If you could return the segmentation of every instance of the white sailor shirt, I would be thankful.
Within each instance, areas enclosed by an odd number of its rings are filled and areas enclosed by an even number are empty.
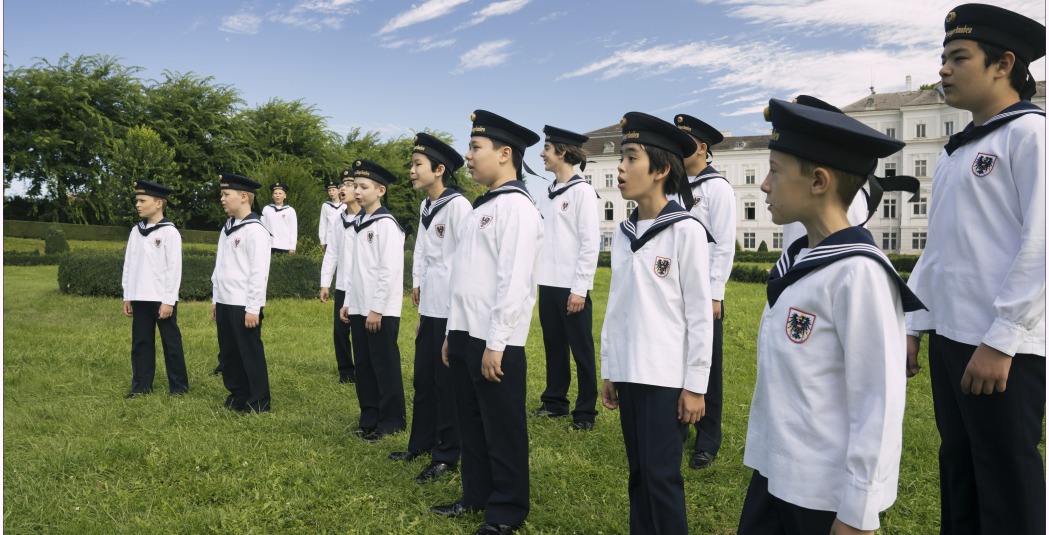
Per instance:
[[[928,305],[929,311],[910,315],[907,322],[910,335],[929,330],[961,343],[972,345],[985,344],[1008,355],[1033,354],[1045,357],[1045,263],[1046,259],[1045,134],[1044,111],[1027,101],[1008,107],[981,127],[970,126],[952,138],[936,164],[929,206],[928,243],[910,278],[909,286]]]
[[[413,258],[412,287],[420,289],[419,315],[434,318],[448,318],[451,269],[453,258],[457,251],[458,233],[472,209],[470,202],[458,192],[447,188],[436,201],[431,202],[427,197],[420,206],[420,221],[417,232]]]
[[[402,306],[404,259],[404,232],[390,212],[384,206],[369,215],[364,210],[354,219],[355,231],[344,238],[353,242],[343,242],[342,249],[352,247],[352,262],[347,270],[344,307],[348,309],[348,314],[366,316],[373,311],[385,316],[400,317]]]
[[[322,262],[320,280],[320,287],[329,289],[334,275],[336,290],[346,290],[344,277],[352,258],[352,241],[345,237],[353,234],[354,230],[353,222],[357,214],[350,214],[342,209],[329,224],[327,242],[328,246],[325,250]],[[351,244],[348,248],[343,246],[347,243]]]
[[[182,265],[182,242],[180,234],[172,222],[163,217],[155,226],[142,221],[131,230],[125,253],[122,276],[123,300],[155,302],[173,306],[177,303],[181,281]]]
[[[615,382],[627,382],[683,389],[700,394],[706,393],[711,362],[713,331],[709,270],[708,231],[675,201],[670,201],[648,229],[638,235],[637,211],[614,232],[612,243],[612,274],[607,308],[601,335],[601,378]]]
[[[734,257],[736,233],[736,204],[733,190],[728,180],[709,164],[705,169],[690,182],[693,198],[693,205],[690,211],[692,215],[698,219],[714,238],[715,242],[710,248],[710,260],[709,273],[712,300],[723,301],[725,297],[725,287],[730,276]]]
[[[523,347],[526,342],[536,298],[536,271],[544,233],[542,218],[521,180],[507,183],[479,197],[459,230],[459,248],[452,265],[450,304],[447,330],[467,331],[471,337],[485,340],[487,349],[503,351],[507,345]]]
[[[297,250],[297,216],[294,208],[288,205],[278,207],[274,204],[270,204],[262,209],[262,221],[272,235],[272,248],[288,250]]]
[[[804,508],[836,512],[839,520],[860,530],[878,529],[878,513],[890,507],[897,495],[906,391],[904,312],[921,306],[864,228],[852,227],[829,236],[815,248],[802,251],[803,243],[795,242],[774,267],[767,289],[769,296],[759,327],[757,355],[757,379],[749,416],[744,463],[767,477],[770,494]]]
[[[552,183],[544,196],[540,198],[539,208],[542,215],[545,235],[542,245],[536,283],[540,285],[561,288],[569,288],[571,293],[584,298],[593,287],[593,281],[597,266],[600,238],[597,194],[592,186],[577,175],[562,184]]]
[[[341,213],[345,213],[345,204],[341,202],[335,203],[329,200],[322,204],[318,224],[318,233],[319,243],[323,246],[328,245],[329,235],[329,229],[336,225]]]
[[[212,303],[218,303],[237,306],[244,306],[246,313],[257,314],[266,303],[266,295],[271,257],[271,236],[258,215],[253,213],[241,220],[229,219],[219,234],[215,269],[212,275],[213,293]]]

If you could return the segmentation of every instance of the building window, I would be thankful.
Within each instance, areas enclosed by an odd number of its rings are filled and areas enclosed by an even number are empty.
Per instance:
[[[632,215],[635,210],[638,204],[634,201],[628,201],[626,205],[626,215],[628,218]]]
[[[602,250],[609,250],[612,245],[612,234],[608,232],[604,232],[606,233],[602,233]]]
[[[885,162],[884,165],[884,177],[895,177],[897,174],[897,164],[894,162]]]
[[[772,249],[783,249],[783,232],[773,232],[773,242]]]
[[[607,188],[612,188],[613,186],[613,175],[609,173],[606,173],[605,176],[604,183],[604,187]]]
[[[916,124],[915,135],[916,138],[922,138],[926,137],[926,126],[923,122],[918,124]]]
[[[886,132],[885,130],[886,136],[887,136],[891,138],[896,138],[896,128],[894,127],[893,127],[886,128]]]
[[[609,201],[605,203],[604,213],[605,217],[604,217],[606,221],[612,221],[614,218],[614,207],[613,202]]]
[[[756,249],[756,233],[752,232],[744,232],[744,238],[743,249]]]
[[[927,216],[927,197],[923,195],[916,201],[912,205],[912,215],[920,217],[924,217]]]
[[[584,176],[584,180],[587,184],[591,184],[592,186],[592,175],[588,174],[585,174]]]
[[[927,177],[927,160],[921,159],[923,160],[914,160],[914,175],[917,177]]]
[[[893,232],[883,232],[882,235],[882,249],[889,251],[894,251],[898,249],[897,237],[897,233]]]
[[[917,250],[924,250],[926,245],[927,237],[927,232],[914,232],[912,240],[912,249]]]
[[[745,184],[750,185],[755,184],[756,180],[756,171],[753,169],[745,169]]]
[[[885,219],[897,219],[897,199],[887,199],[883,198],[882,203],[882,217]]]
[[[945,135],[948,136],[952,136],[954,133],[954,122],[952,121],[947,121],[944,123],[944,127]]]
[[[756,203],[753,201],[744,202],[744,220],[756,220]]]

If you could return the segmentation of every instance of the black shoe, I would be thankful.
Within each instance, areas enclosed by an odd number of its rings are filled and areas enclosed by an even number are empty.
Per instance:
[[[474,534],[475,535],[500,535],[509,534],[515,531],[515,527],[501,524],[485,523],[478,527]]]
[[[459,502],[455,502],[455,503],[430,507],[430,512],[442,516],[450,518],[456,518],[464,515],[483,511],[483,509],[477,508],[469,508],[464,506]]]
[[[588,431],[592,430],[594,426],[594,422],[584,421],[574,421],[571,426],[573,430],[584,431]]]
[[[366,442],[373,443],[377,442],[381,440],[389,434],[383,433],[376,430],[362,436],[360,438]]]
[[[361,437],[372,434],[376,432],[376,428],[372,427],[368,428],[358,427],[354,432],[356,436]]]
[[[396,451],[398,452],[393,452],[388,455],[388,459],[398,461],[411,461],[420,456],[426,452],[416,453],[408,451]]]
[[[547,417],[554,418],[567,416],[567,413],[560,413],[554,412],[548,409],[544,406],[542,406],[534,412],[531,416],[536,418],[541,417]]]
[[[419,484],[424,484],[439,478],[449,471],[454,471],[455,467],[446,463],[440,462],[431,462],[429,466],[425,469],[416,477],[414,481]]]
[[[713,463],[716,457],[716,454],[703,451],[696,451],[689,462],[689,467],[695,469],[700,469],[708,467]]]
[[[134,399],[151,393],[153,391],[149,390],[145,390],[147,391],[135,392],[131,392],[127,395],[127,399]]]

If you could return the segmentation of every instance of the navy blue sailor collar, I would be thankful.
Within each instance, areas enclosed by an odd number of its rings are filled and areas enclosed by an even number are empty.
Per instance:
[[[253,212],[241,220],[240,224],[234,225],[235,218],[231,217],[229,218],[224,225],[223,230],[227,236],[228,236],[249,224],[261,224],[265,230],[266,227],[262,224],[261,217]],[[269,229],[266,229],[267,233],[269,233]]]
[[[359,214],[355,214],[351,215],[345,210],[340,211],[340,215],[344,230],[354,225],[357,218],[358,218]]]
[[[340,208],[344,206],[344,203],[340,202],[337,204],[330,200],[324,202],[326,204],[334,209],[338,210]]]
[[[911,290],[897,272],[883,252],[877,247],[869,230],[859,226],[852,226],[834,233],[823,240],[800,261],[795,261],[798,255],[808,244],[808,236],[803,236],[790,245],[771,270],[767,286],[767,296],[769,305],[774,306],[779,297],[786,288],[812,271],[842,259],[854,256],[864,256],[876,260],[894,279],[901,296],[904,313],[927,308]]]
[[[725,177],[711,165],[707,165],[701,173],[695,177],[695,179],[689,182],[689,187],[694,188],[709,180],[719,178],[723,179],[728,183],[728,179]]]
[[[556,181],[550,184],[547,190],[548,199],[553,199],[566,191],[572,187],[585,182],[579,175],[575,175],[563,184],[563,187],[555,189],[558,184]]]
[[[286,204],[280,207],[276,206],[273,202],[267,206],[278,212],[282,211],[286,209],[291,208],[290,205]]]
[[[491,190],[480,196],[474,201],[473,206],[476,209],[500,194],[513,193],[518,193],[522,194],[534,204],[531,196],[528,192],[527,187],[523,181],[517,180],[512,180],[493,190]]]
[[[388,219],[392,221],[403,234],[405,232],[396,219],[385,206],[381,206],[368,217],[365,209],[362,208],[361,212],[354,218],[355,229],[358,233],[377,221],[384,219]]]
[[[457,197],[463,197],[460,193],[452,188],[448,188],[443,191],[436,201],[431,201],[428,196],[424,202],[421,211],[420,220],[426,230],[428,228],[439,211],[448,203]]]
[[[648,229],[640,236],[636,236],[638,215],[638,210],[634,210],[630,217],[620,224],[620,229],[630,240],[632,252],[636,252],[646,243],[664,230],[679,222],[690,219],[700,222],[675,201],[671,200],[664,207]],[[707,240],[710,244],[715,242],[709,231],[700,223],[707,235]]]
[[[147,227],[147,223],[146,220],[140,221],[136,227],[142,236],[148,236],[154,231],[162,227],[169,226],[175,227],[173,223],[165,217],[164,217],[155,225],[151,227]]]
[[[957,149],[972,141],[985,137],[1000,127],[1022,116],[1033,113],[1045,117],[1045,111],[1029,101],[1022,100],[1008,107],[997,114],[982,125],[975,127],[972,121],[960,132],[951,136],[944,148],[948,156],[952,155]]]

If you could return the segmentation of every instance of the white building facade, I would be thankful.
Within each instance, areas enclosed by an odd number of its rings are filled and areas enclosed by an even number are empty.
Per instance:
[[[898,153],[879,161],[875,174],[879,176],[908,175],[917,177],[921,184],[919,199],[911,203],[911,193],[886,192],[877,212],[866,225],[878,245],[887,253],[920,254],[926,245],[928,224],[928,200],[935,162],[951,134],[961,131],[971,120],[971,113],[949,107],[934,89],[881,94],[875,93],[842,108],[846,114],[881,132],[906,142],[906,146]],[[725,176],[733,186],[737,204],[737,242],[743,250],[757,250],[763,241],[770,250],[783,248],[782,227],[773,223],[764,203],[765,194],[758,188],[768,172],[769,136],[726,136],[723,142],[712,147],[713,166]],[[613,233],[620,222],[627,218],[636,207],[636,203],[622,199],[616,184],[621,135],[619,124],[586,133],[591,138],[584,147],[589,153],[589,165],[580,173],[599,193],[600,230],[602,237],[601,250],[609,250]],[[1045,82],[1038,82],[1038,91],[1032,102],[1046,109]]]

